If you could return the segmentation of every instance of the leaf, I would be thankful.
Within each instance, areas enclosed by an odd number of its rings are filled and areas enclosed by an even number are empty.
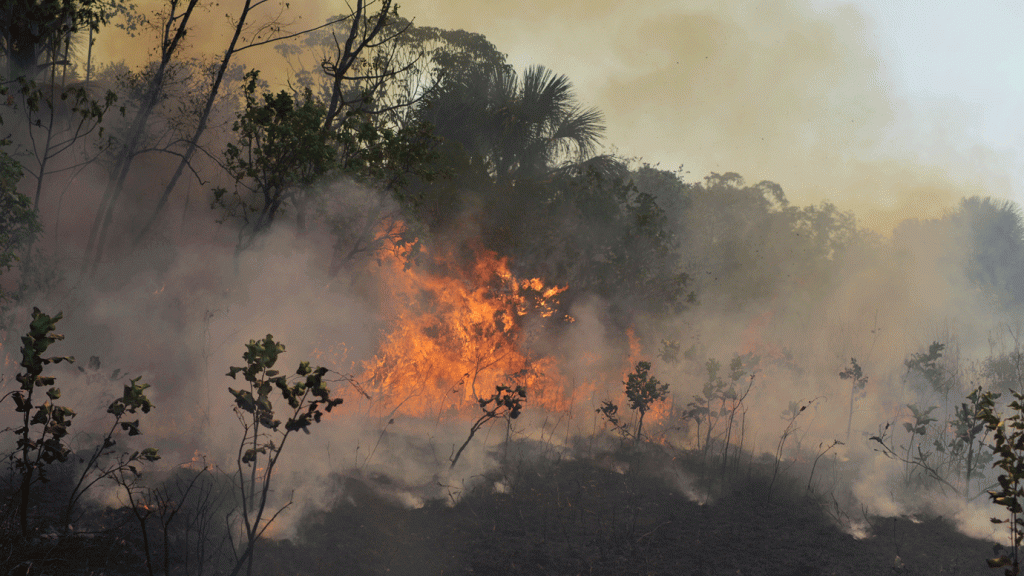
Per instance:
[[[994,568],[1003,567],[1008,565],[1012,562],[1010,558],[1004,555],[996,558],[987,559],[987,563],[990,568]]]
[[[127,431],[129,436],[141,435],[141,432],[138,428],[139,420],[129,422],[122,422],[121,425],[122,430]]]
[[[236,390],[232,388],[229,388],[229,392],[234,395],[237,405],[243,410],[250,413],[254,412],[256,407],[255,400],[249,391],[241,390]]]

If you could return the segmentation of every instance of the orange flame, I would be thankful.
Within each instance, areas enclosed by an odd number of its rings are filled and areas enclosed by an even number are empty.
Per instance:
[[[454,416],[473,409],[481,398],[489,398],[498,385],[526,385],[528,392],[528,405],[556,409],[567,403],[566,392],[559,386],[555,360],[531,349],[530,318],[551,318],[558,314],[558,296],[567,288],[548,286],[539,278],[520,279],[511,273],[506,260],[485,249],[476,249],[472,264],[464,268],[452,264],[458,260],[451,255],[429,257],[427,266],[406,266],[402,253],[391,255],[382,262],[385,293],[396,319],[388,329],[375,356],[364,363],[361,378],[370,394],[392,406],[399,413],[414,416]],[[570,317],[563,315],[560,320],[571,321]]]
[[[643,358],[642,347],[639,339],[635,331],[633,326],[629,326],[626,330],[626,334],[629,345],[629,361],[631,364]]]

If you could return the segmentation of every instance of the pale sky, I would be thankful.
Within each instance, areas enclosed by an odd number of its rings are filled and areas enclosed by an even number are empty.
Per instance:
[[[698,180],[711,172],[738,172],[751,182],[767,179],[780,183],[793,201],[802,204],[828,200],[856,212],[863,222],[884,231],[905,216],[937,216],[967,195],[982,194],[1024,200],[1024,43],[1017,41],[1024,29],[1024,4],[1019,0],[976,0],[970,3],[941,0],[652,0],[629,3],[618,0],[402,0],[400,12],[418,24],[483,33],[519,69],[539,63],[571,78],[582,101],[605,111],[608,128],[605,141],[619,153],[673,169],[682,165],[688,180]],[[301,22],[314,23],[346,10],[343,3],[295,0],[289,5],[303,14]],[[192,36],[209,54],[222,50],[226,40],[209,31]],[[132,52],[107,33],[109,46],[99,54],[108,58]],[[260,67],[274,66],[272,49]]]
[[[609,142],[627,156],[639,156],[670,169],[682,164],[696,180],[710,172],[737,171],[751,180],[770,179],[781,183],[795,202],[828,200],[852,208],[882,229],[900,218],[921,211],[934,216],[966,194],[990,194],[1024,201],[1024,58],[1024,2],[984,0],[966,3],[941,0],[744,0],[651,0],[640,4],[608,0],[525,0],[517,2],[406,0],[402,12],[421,24],[481,31],[518,66],[541,63],[572,78],[583,100],[606,110]]]
[[[1021,40],[1024,23],[1024,2],[1005,0],[982,0],[968,3],[931,0],[903,0],[899,1],[859,0],[855,3],[872,16],[873,37],[879,51],[890,65],[904,92],[913,99],[946,101],[954,105],[962,105],[978,114],[977,136],[992,145],[1020,147],[1024,140],[1024,133],[1021,129],[1024,110],[1024,44]]]
[[[1024,4],[1018,0],[977,0],[973,2],[953,2],[946,0],[857,0],[854,4],[869,15],[872,40],[896,80],[895,93],[905,100],[905,106],[929,121],[946,122],[962,130],[961,157],[981,170],[1007,171],[1012,179],[1012,189],[1006,195],[1024,203],[1024,76]],[[821,6],[835,5],[834,0],[819,0]],[[986,167],[986,161],[995,163]]]

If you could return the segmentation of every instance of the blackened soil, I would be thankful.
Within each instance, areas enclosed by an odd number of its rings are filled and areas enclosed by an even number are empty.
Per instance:
[[[716,473],[714,490],[700,491],[700,479],[683,488],[670,461],[658,465],[650,456],[621,460],[614,466],[579,460],[515,466],[510,472],[481,480],[476,489],[410,510],[384,494],[393,489],[386,480],[352,476],[341,479],[343,495],[332,509],[307,516],[295,540],[262,544],[258,564],[261,576],[388,575],[724,575],[992,575],[984,560],[992,555],[991,543],[962,536],[944,519],[863,518],[869,537],[858,539],[848,534],[846,512],[826,503],[832,500],[802,492],[791,482],[740,475],[724,479]]]

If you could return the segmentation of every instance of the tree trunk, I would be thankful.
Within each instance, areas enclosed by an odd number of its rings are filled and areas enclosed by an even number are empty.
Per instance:
[[[246,20],[252,8],[252,0],[246,0],[227,50],[223,57],[195,131],[190,139],[186,148],[171,179],[166,186],[153,212],[134,238],[133,244],[136,248],[149,232],[158,219],[177,183],[198,147],[198,142],[207,127],[210,116],[231,58],[237,50],[237,43]]]
[[[109,228],[112,221],[117,202],[123,191],[125,182],[138,148],[147,123],[159,99],[166,70],[181,40],[185,35],[189,19],[199,0],[190,0],[185,10],[178,18],[174,13],[174,2],[164,29],[160,65],[149,86],[140,108],[129,130],[125,145],[112,173],[113,177],[108,183],[92,226],[86,248],[81,273],[93,273],[101,260]],[[180,19],[172,37],[172,26],[179,17]]]

